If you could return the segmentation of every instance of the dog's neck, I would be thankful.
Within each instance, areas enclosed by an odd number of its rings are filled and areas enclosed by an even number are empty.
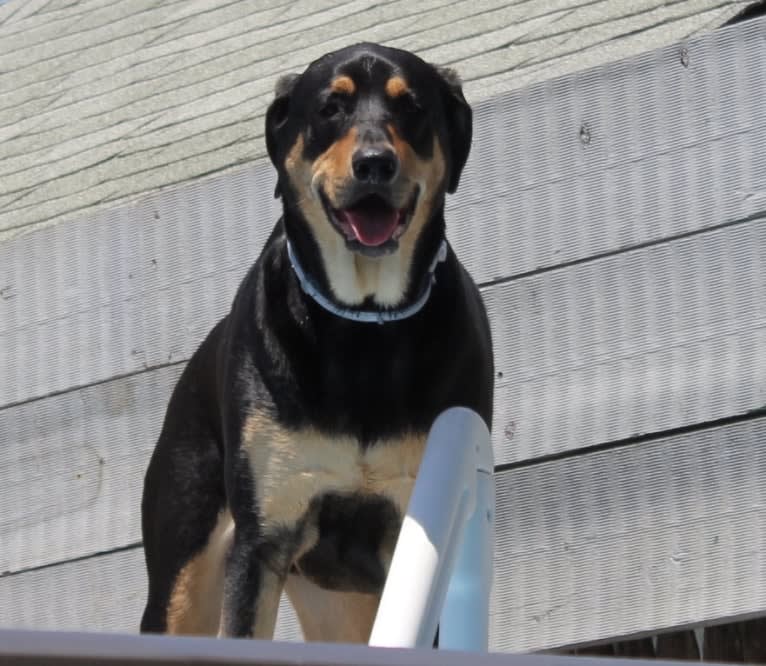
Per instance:
[[[442,239],[423,279],[421,288],[413,300],[402,307],[366,309],[351,308],[340,305],[322,289],[306,270],[302,266],[292,245],[288,239],[286,244],[289,260],[303,291],[325,310],[341,318],[362,323],[376,323],[381,324],[389,322],[404,320],[418,313],[427,302],[430,296],[432,287],[436,279],[435,272],[439,264],[447,259],[448,245],[446,239]]]

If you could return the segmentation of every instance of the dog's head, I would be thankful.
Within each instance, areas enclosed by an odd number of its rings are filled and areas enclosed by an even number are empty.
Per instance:
[[[268,152],[278,171],[277,193],[282,195],[287,216],[300,220],[317,245],[327,282],[335,297],[343,303],[358,304],[369,298],[387,307],[403,300],[430,223],[440,228],[429,236],[442,235],[444,192],[454,193],[471,144],[472,113],[462,94],[459,80],[452,71],[434,67],[408,52],[372,44],[359,44],[327,55],[312,63],[303,74],[284,77],[277,83],[276,96],[266,115],[266,137]]]

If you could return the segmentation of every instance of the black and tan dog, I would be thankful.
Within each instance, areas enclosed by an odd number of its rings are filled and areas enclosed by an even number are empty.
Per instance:
[[[272,638],[281,591],[286,590],[308,640],[367,641],[401,521],[419,465],[427,432],[438,413],[452,406],[470,406],[491,424],[493,367],[489,327],[478,289],[445,241],[444,194],[455,192],[471,144],[472,116],[456,76],[409,53],[363,43],[321,57],[302,74],[282,78],[266,117],[267,150],[278,172],[278,191],[285,212],[236,294],[230,313],[214,328],[190,360],[172,395],[161,434],[146,476],[142,508],[144,545],[149,576],[149,596],[141,626],[143,631]]]

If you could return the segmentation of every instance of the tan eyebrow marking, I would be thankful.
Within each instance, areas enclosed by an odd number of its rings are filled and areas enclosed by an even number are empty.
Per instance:
[[[393,76],[386,82],[385,91],[388,96],[392,98],[395,98],[407,93],[409,91],[409,87],[406,81],[400,76]]]
[[[335,78],[331,83],[330,87],[333,92],[343,94],[352,95],[355,91],[356,88],[353,80],[349,76],[343,75]]]

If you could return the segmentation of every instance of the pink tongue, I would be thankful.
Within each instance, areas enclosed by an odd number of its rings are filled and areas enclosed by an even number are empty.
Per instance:
[[[380,246],[391,238],[397,227],[399,215],[397,210],[391,209],[387,210],[373,209],[366,210],[354,209],[347,209],[339,212],[341,217],[349,224],[357,240],[365,246]]]

